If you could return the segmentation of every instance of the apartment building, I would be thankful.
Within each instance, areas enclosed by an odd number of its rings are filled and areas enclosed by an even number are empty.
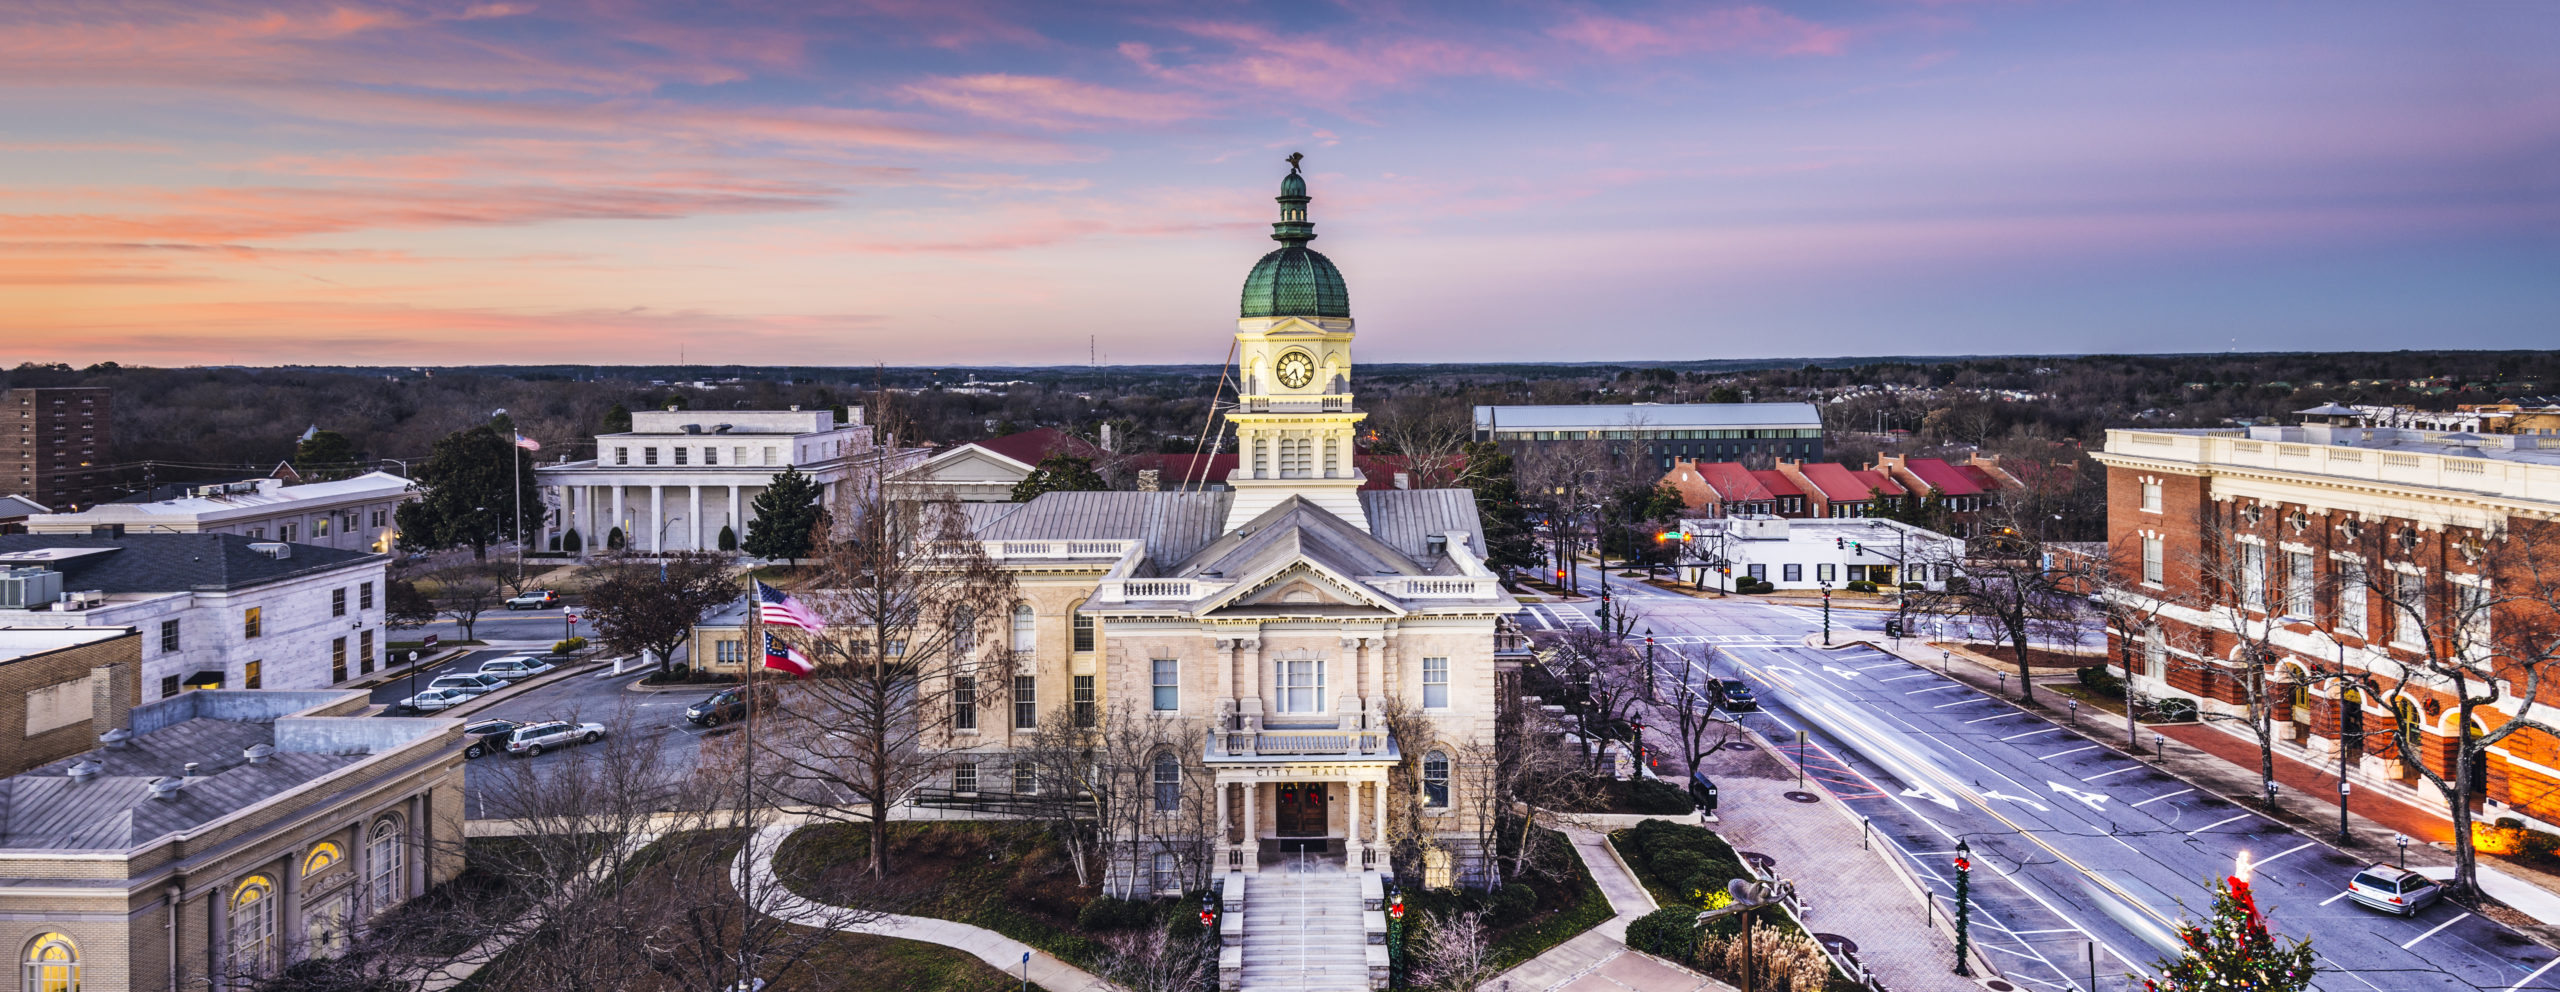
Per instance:
[[[112,458],[111,391],[100,387],[39,387],[0,391],[0,491],[16,492],[50,508],[82,508],[114,498],[116,491],[106,467]]]
[[[2520,713],[2512,639],[2548,619],[2549,605],[2529,602],[2549,585],[2551,538],[2560,513],[2560,438],[2357,426],[2350,422],[2222,430],[2111,430],[2099,459],[2109,474],[2109,535],[2127,602],[2159,617],[2135,635],[2111,630],[2111,659],[2136,658],[2129,679],[2145,695],[2191,698],[2207,711],[2244,713],[2253,664],[2262,664],[2286,700],[2277,706],[2281,751],[2334,767],[2343,747],[2356,785],[2440,808],[2444,795],[2403,758],[2393,734],[2408,733],[2427,769],[2454,781],[2457,734],[2482,732]],[[2474,805],[2485,813],[2560,826],[2560,743],[2534,730],[2521,730],[2489,748],[2485,767],[2465,770]],[[2413,667],[2432,657],[2472,659],[2502,691],[2472,728],[2462,728],[2449,684],[2415,676]],[[2560,688],[2548,685],[2528,703],[2547,720]],[[2380,686],[2380,699],[2327,673],[2361,674]]]

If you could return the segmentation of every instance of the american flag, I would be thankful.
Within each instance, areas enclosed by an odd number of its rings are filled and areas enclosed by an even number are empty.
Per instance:
[[[824,630],[825,622],[798,600],[757,580],[754,584],[759,618],[764,623],[813,631]]]
[[[765,652],[764,667],[789,673],[796,677],[807,677],[813,670],[814,666],[805,655],[781,640],[774,633],[767,631],[765,635]]]
[[[541,447],[540,443],[536,440],[517,433],[514,437],[514,445],[529,451],[538,451]]]

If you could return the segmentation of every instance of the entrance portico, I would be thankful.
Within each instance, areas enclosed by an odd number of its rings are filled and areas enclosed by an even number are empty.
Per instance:
[[[1386,848],[1384,805],[1388,771],[1395,759],[1315,763],[1297,761],[1215,769],[1219,862],[1227,872],[1258,873],[1265,841],[1282,853],[1314,844],[1322,851],[1338,840],[1342,843],[1344,870],[1354,872],[1381,868]]]

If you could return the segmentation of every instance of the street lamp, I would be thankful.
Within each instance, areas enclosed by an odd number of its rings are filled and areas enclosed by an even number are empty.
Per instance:
[[[1645,630],[1645,655],[1644,662],[1646,699],[1648,703],[1658,702],[1655,685],[1655,642],[1652,632],[1648,626]]]
[[[1969,879],[1971,868],[1969,843],[1959,839],[1953,864],[1956,876],[1954,884],[1956,907],[1954,975],[1969,977],[1973,974],[1968,961],[1970,947],[1969,932]]]
[[[1388,926],[1387,942],[1389,958],[1389,988],[1399,988],[1403,983],[1402,941],[1403,931],[1402,920],[1405,914],[1404,898],[1399,885],[1391,880],[1387,904]]]
[[[1831,596],[1830,581],[1817,582],[1822,591],[1823,623],[1823,643],[1826,647],[1831,646]]]

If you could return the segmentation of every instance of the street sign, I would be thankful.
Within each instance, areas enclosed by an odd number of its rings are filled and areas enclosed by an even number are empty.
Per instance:
[[[430,633],[423,636],[422,643],[422,648],[432,649],[436,647],[438,643],[438,635]]]
[[[577,613],[569,612],[564,614],[566,621],[571,624],[577,623],[580,619]]]

